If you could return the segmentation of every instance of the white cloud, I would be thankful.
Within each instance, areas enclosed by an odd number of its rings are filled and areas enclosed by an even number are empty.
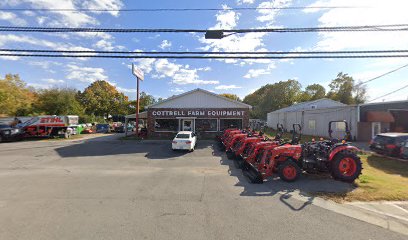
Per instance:
[[[80,81],[81,82],[91,83],[97,80],[108,80],[108,76],[105,74],[105,70],[102,68],[84,67],[76,65],[77,64],[70,64],[66,65],[66,70],[68,73],[66,77],[67,79]]]
[[[94,47],[101,49],[105,51],[122,50],[126,47],[119,45],[113,45],[113,42],[110,40],[100,39],[102,40],[100,40],[94,44]]]
[[[177,88],[170,89],[170,92],[176,93],[180,93],[185,92],[183,89],[179,88],[175,87]]]
[[[217,24],[211,29],[232,29],[237,26],[237,23],[239,19],[240,14],[233,11],[220,11],[216,14]],[[223,7],[224,9],[228,9],[228,7],[224,5]]]
[[[20,18],[15,14],[10,12],[0,11],[0,20],[7,21],[14,25],[20,26],[24,26],[28,24],[27,23],[24,19]]]
[[[58,84],[66,82],[63,80],[61,80],[50,78],[46,79],[44,79],[41,81],[51,84]]]
[[[235,85],[218,85],[220,86],[216,86],[215,89],[218,90],[226,90],[237,89],[242,88],[242,87]]]
[[[34,1],[28,0],[14,0],[8,1],[2,3],[3,6],[9,6],[28,5],[33,8],[50,9],[72,9],[85,8],[104,9],[108,9],[119,10],[123,5],[122,0],[91,0],[87,1],[67,0],[62,0],[58,1],[52,0],[38,0]],[[37,21],[41,24],[46,24],[49,26],[62,27],[60,26],[73,27],[79,27],[89,25],[98,25],[99,23],[97,19],[84,12],[66,11],[57,11],[55,12],[48,12],[49,16],[46,18],[37,18]],[[92,12],[95,14],[109,14],[113,16],[118,16],[119,12],[117,11],[111,11],[107,12]]]
[[[272,69],[276,68],[275,64],[274,63],[270,63],[266,68],[255,69],[251,69],[242,77],[247,78],[256,78],[262,75],[266,75],[271,74]]]
[[[135,93],[137,92],[136,88],[131,88],[131,89],[119,87],[120,86],[116,86],[116,89],[121,92],[124,93]]]
[[[199,85],[212,84],[218,84],[220,81],[210,80],[204,80],[200,79],[199,75],[199,71],[208,71],[212,68],[207,67],[203,67],[195,69],[190,69],[190,66],[171,62],[166,59],[160,59],[156,60],[152,59],[136,59],[137,65],[140,68],[146,73],[151,73],[151,77],[158,79],[166,78],[170,78],[172,83],[178,85],[195,84]]]
[[[237,5],[248,4],[252,4],[256,1],[254,0],[237,0]]]
[[[159,48],[164,49],[169,48],[173,45],[172,44],[171,42],[167,40],[163,40],[161,44],[160,43]]]
[[[198,72],[197,74],[197,69],[187,69],[183,68],[185,69],[180,69],[173,77],[172,83],[181,85],[192,84],[201,85],[214,84],[219,84],[219,81],[209,80],[203,80],[199,79]]]
[[[120,10],[123,6],[123,5],[122,1],[118,0],[90,0],[86,1],[83,1],[82,6],[83,8],[96,9],[103,9],[116,10]],[[119,12],[117,11],[110,11],[106,13],[108,13],[116,17],[119,16]],[[93,13],[100,14],[105,12],[99,12],[97,11]]]
[[[320,27],[331,26],[375,25],[394,24],[404,23],[408,22],[408,15],[405,13],[408,8],[408,2],[404,0],[390,0],[386,2],[380,1],[362,0],[358,1],[348,0],[330,0],[328,1],[319,1],[313,4],[342,5],[351,6],[366,6],[363,10],[360,8],[333,9],[322,11],[322,14],[318,21]],[[404,49],[408,47],[408,33],[405,31],[397,32],[331,32],[319,33],[319,40],[315,48],[317,50],[327,50],[331,51],[349,49],[357,49],[361,50],[368,49]],[[392,7],[391,10],[386,8]]]
[[[180,70],[181,65],[180,65],[170,62],[166,59],[158,59],[155,63],[155,68],[156,72],[160,74],[158,78],[171,77],[173,77],[174,76],[176,72]]]
[[[260,15],[257,18],[258,21],[265,23],[270,26],[274,23],[280,11],[279,9],[272,9],[274,8],[278,8],[285,7],[289,6],[292,2],[292,0],[277,0],[273,1],[267,1],[263,2],[258,5],[258,8],[272,8],[270,9],[259,9],[257,10]]]

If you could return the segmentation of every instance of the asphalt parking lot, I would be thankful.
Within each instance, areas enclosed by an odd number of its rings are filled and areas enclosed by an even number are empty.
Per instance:
[[[99,137],[95,139],[67,141],[38,141],[7,143],[0,144],[0,239],[178,239],[359,239],[407,239],[403,235],[357,220],[350,218],[310,204],[313,200],[305,202],[291,198],[290,193],[295,190],[306,191],[324,191],[352,189],[351,185],[311,176],[305,176],[293,184],[284,183],[274,178],[262,185],[253,185],[248,183],[241,173],[225,155],[213,148],[213,141],[200,141],[193,153],[170,151],[170,142],[156,141],[147,141],[142,143],[135,141],[118,141],[111,137]],[[288,194],[276,194],[283,191]]]

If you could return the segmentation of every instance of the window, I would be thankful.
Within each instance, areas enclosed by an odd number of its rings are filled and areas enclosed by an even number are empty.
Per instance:
[[[190,138],[190,134],[181,134],[181,133],[177,135],[176,138],[179,139],[189,139]]]
[[[195,122],[196,131],[214,132],[217,131],[217,119],[196,119]]]
[[[309,129],[314,130],[316,129],[316,121],[314,120],[309,120],[308,123]]]
[[[311,105],[311,109],[316,109],[317,107],[317,105]]]
[[[336,122],[336,130],[343,131],[347,130],[346,129],[346,124],[343,122]]]
[[[155,131],[176,132],[177,132],[179,123],[179,120],[177,119],[156,119],[155,122]]]
[[[227,128],[238,128],[242,129],[242,119],[220,119],[220,129],[221,131]]]

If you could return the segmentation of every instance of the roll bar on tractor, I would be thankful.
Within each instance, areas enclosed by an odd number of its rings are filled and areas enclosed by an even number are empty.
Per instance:
[[[275,136],[275,140],[280,140],[282,138],[284,131],[284,129],[283,124],[279,123],[277,125],[277,132]]]
[[[331,140],[334,139],[332,135],[333,132],[332,127],[334,123],[344,123],[345,127],[344,131],[345,131],[344,137],[341,139],[337,139],[340,140],[350,140],[351,133],[350,132],[349,126],[347,122],[348,121],[342,120],[340,121],[331,121],[329,122],[329,126],[328,130],[329,136]]]
[[[301,125],[296,123],[297,124],[293,124],[292,129],[293,127],[292,134],[292,140],[291,144],[294,145],[299,143],[301,139],[302,135],[302,129]]]

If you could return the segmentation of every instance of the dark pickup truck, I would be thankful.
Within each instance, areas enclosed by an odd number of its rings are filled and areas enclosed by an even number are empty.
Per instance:
[[[23,139],[24,135],[24,131],[20,130],[22,129],[12,127],[8,125],[0,125],[0,142],[11,141],[18,141]]]

